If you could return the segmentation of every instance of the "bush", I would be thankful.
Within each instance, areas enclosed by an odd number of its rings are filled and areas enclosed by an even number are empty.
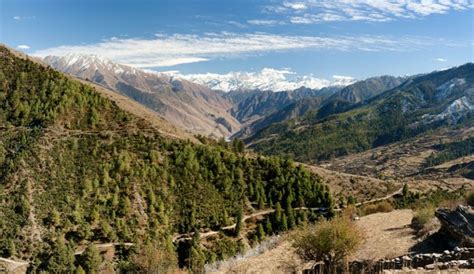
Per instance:
[[[336,273],[336,268],[341,265],[346,257],[356,250],[362,241],[362,233],[347,217],[337,217],[329,221],[324,221],[308,227],[296,232],[294,237],[293,246],[296,250],[296,252],[303,260],[308,261],[314,260],[324,262],[326,270],[324,273]]]
[[[413,228],[417,230],[421,230],[433,219],[435,210],[434,207],[428,204],[428,205],[423,206],[419,209],[416,211],[411,224]]]
[[[133,254],[131,260],[134,270],[138,273],[169,273],[177,268],[178,260],[176,254],[172,248],[156,244],[149,243],[139,247],[137,253]]]
[[[368,215],[381,212],[390,212],[394,210],[394,209],[391,203],[387,201],[382,201],[375,204],[369,204],[362,206],[361,210],[361,215]]]

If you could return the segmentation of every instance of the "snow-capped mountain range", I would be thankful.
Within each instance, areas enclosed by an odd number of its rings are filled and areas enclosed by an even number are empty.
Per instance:
[[[235,90],[257,90],[285,91],[294,90],[303,87],[314,89],[319,89],[330,86],[347,86],[357,81],[351,77],[334,75],[332,80],[317,78],[311,75],[301,76],[290,70],[285,69],[264,68],[257,72],[247,72],[241,71],[231,72],[224,74],[209,73],[201,74],[181,74],[178,72],[163,72],[163,73],[187,80],[196,83],[207,86],[212,89],[221,90],[227,92]]]
[[[177,71],[172,71],[158,72],[151,70],[144,70],[116,63],[106,58],[97,55],[79,54],[68,54],[60,58],[56,58],[49,56],[45,58],[48,63],[65,68],[65,72],[69,73],[68,68],[74,71],[83,70],[103,70],[112,71],[118,74],[135,74],[139,71],[144,71],[151,74],[157,74],[160,76],[173,78],[184,79],[194,83],[206,86],[214,90],[221,90],[227,92],[235,90],[258,90],[285,91],[293,90],[302,87],[314,89],[319,89],[330,86],[347,86],[357,81],[351,77],[334,75],[332,80],[323,79],[308,75],[301,76],[288,69],[263,68],[262,70],[255,72],[236,71],[223,74],[212,73],[194,74],[182,74]]]

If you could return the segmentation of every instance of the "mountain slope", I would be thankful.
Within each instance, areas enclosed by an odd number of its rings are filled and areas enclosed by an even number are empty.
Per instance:
[[[370,99],[380,94],[401,84],[409,78],[406,77],[381,76],[377,77],[372,77],[355,83],[348,86],[337,92],[328,98],[321,104],[321,108],[318,112],[318,117],[322,118],[332,114],[343,112],[355,106],[355,104],[361,104],[365,101]]]
[[[264,116],[244,125],[240,131],[232,137],[244,138],[248,137],[260,130],[272,124],[277,123],[291,119],[297,119],[309,112],[317,112],[319,117],[323,117],[346,110],[355,105],[371,98],[402,83],[407,78],[386,76],[369,78],[344,87],[333,87],[325,88],[316,91],[308,89],[302,88],[293,92],[295,94],[291,99],[284,102],[278,102],[271,104],[272,108],[266,108],[268,113]],[[245,105],[244,101],[241,105]]]
[[[245,97],[230,109],[231,114],[242,123],[247,124],[272,113],[281,109],[292,103],[304,98],[313,97],[324,99],[341,89],[337,86],[329,87],[316,90],[302,87],[295,90],[278,92],[268,91],[255,92]]]
[[[43,60],[54,68],[64,72],[93,82],[123,94],[155,111],[177,126],[195,133],[207,136],[218,137],[227,136],[240,128],[239,122],[225,111],[232,105],[217,92],[206,87],[183,80],[176,79],[162,74],[151,73],[130,67],[114,63],[99,56],[70,54],[63,57],[49,56]]]
[[[171,259],[178,257],[180,265],[200,272],[203,263],[214,258],[221,259],[234,254],[243,247],[236,236],[221,234],[207,240],[205,246],[199,244],[199,238],[173,246],[172,239],[174,234],[210,229],[216,230],[234,221],[239,212],[284,205],[289,206],[282,214],[289,224],[273,221],[274,232],[294,225],[305,217],[292,211],[292,207],[307,205],[330,207],[333,201],[319,178],[302,167],[278,158],[249,157],[208,140],[211,145],[202,145],[163,136],[145,120],[122,110],[113,102],[100,95],[94,88],[74,80],[48,67],[17,57],[4,47],[0,47],[0,178],[0,256],[30,261],[31,272],[65,273],[73,271],[78,265],[93,272],[100,269],[74,256],[75,250],[82,250],[92,243],[129,243],[139,247],[121,252],[118,260],[101,266],[123,271],[144,271],[134,260],[144,249],[143,244],[148,243]]]
[[[358,103],[365,100],[369,99],[389,89],[391,89],[399,85],[407,79],[406,77],[380,76],[366,79],[352,84],[344,88],[330,97],[329,96],[328,101],[339,100],[343,100],[352,103]]]
[[[472,125],[474,94],[474,64],[469,63],[462,66],[443,71],[435,72],[410,79],[399,86],[384,92],[362,104],[355,105],[348,111],[333,115],[320,115],[321,110],[299,119],[295,119],[268,126],[246,140],[255,150],[270,154],[286,154],[302,161],[315,161],[322,160],[364,150],[421,134],[429,130],[447,126]]]

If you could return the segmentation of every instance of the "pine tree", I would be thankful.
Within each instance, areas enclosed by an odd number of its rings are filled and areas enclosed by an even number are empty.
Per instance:
[[[279,202],[277,202],[275,206],[275,211],[273,214],[273,223],[272,225],[274,229],[280,230],[282,218],[282,209]]]
[[[96,273],[99,269],[100,266],[102,262],[102,258],[97,248],[94,244],[90,244],[86,249],[83,254],[83,264],[84,268],[87,272],[88,273]]]
[[[265,237],[265,232],[263,228],[263,226],[260,222],[258,225],[257,234],[257,236],[260,241],[264,239]]]
[[[290,229],[294,227],[296,222],[295,220],[294,211],[291,205],[291,196],[288,196],[287,200],[286,198],[285,209],[285,213],[287,217],[288,224],[288,228]]]
[[[268,217],[266,220],[265,227],[265,231],[267,235],[272,235],[273,231],[272,225],[270,220]]]
[[[198,246],[192,246],[191,248],[189,260],[189,268],[195,273],[201,273],[204,267],[206,258]]]
[[[65,241],[61,237],[55,245],[54,253],[53,254],[48,261],[48,266],[47,268],[49,272],[56,273],[66,273],[70,271],[74,271],[75,267],[74,263],[75,259],[73,250],[63,242]]]
[[[281,231],[285,231],[288,230],[288,224],[287,217],[285,213],[283,213],[282,216],[280,229]]]
[[[16,249],[15,242],[12,240],[14,239],[9,239],[8,242],[7,257],[11,257],[16,255],[17,251],[16,253]]]
[[[242,206],[240,206],[237,213],[236,219],[235,236],[238,237],[240,236],[240,233],[243,226],[243,211]]]

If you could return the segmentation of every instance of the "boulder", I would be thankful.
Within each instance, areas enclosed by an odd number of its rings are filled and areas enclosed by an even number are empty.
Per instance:
[[[464,206],[460,205],[454,210],[440,208],[435,212],[435,216],[440,220],[441,226],[440,233],[445,235],[449,238],[448,240],[452,247],[458,246],[461,247],[474,247],[474,210],[469,206]]]

